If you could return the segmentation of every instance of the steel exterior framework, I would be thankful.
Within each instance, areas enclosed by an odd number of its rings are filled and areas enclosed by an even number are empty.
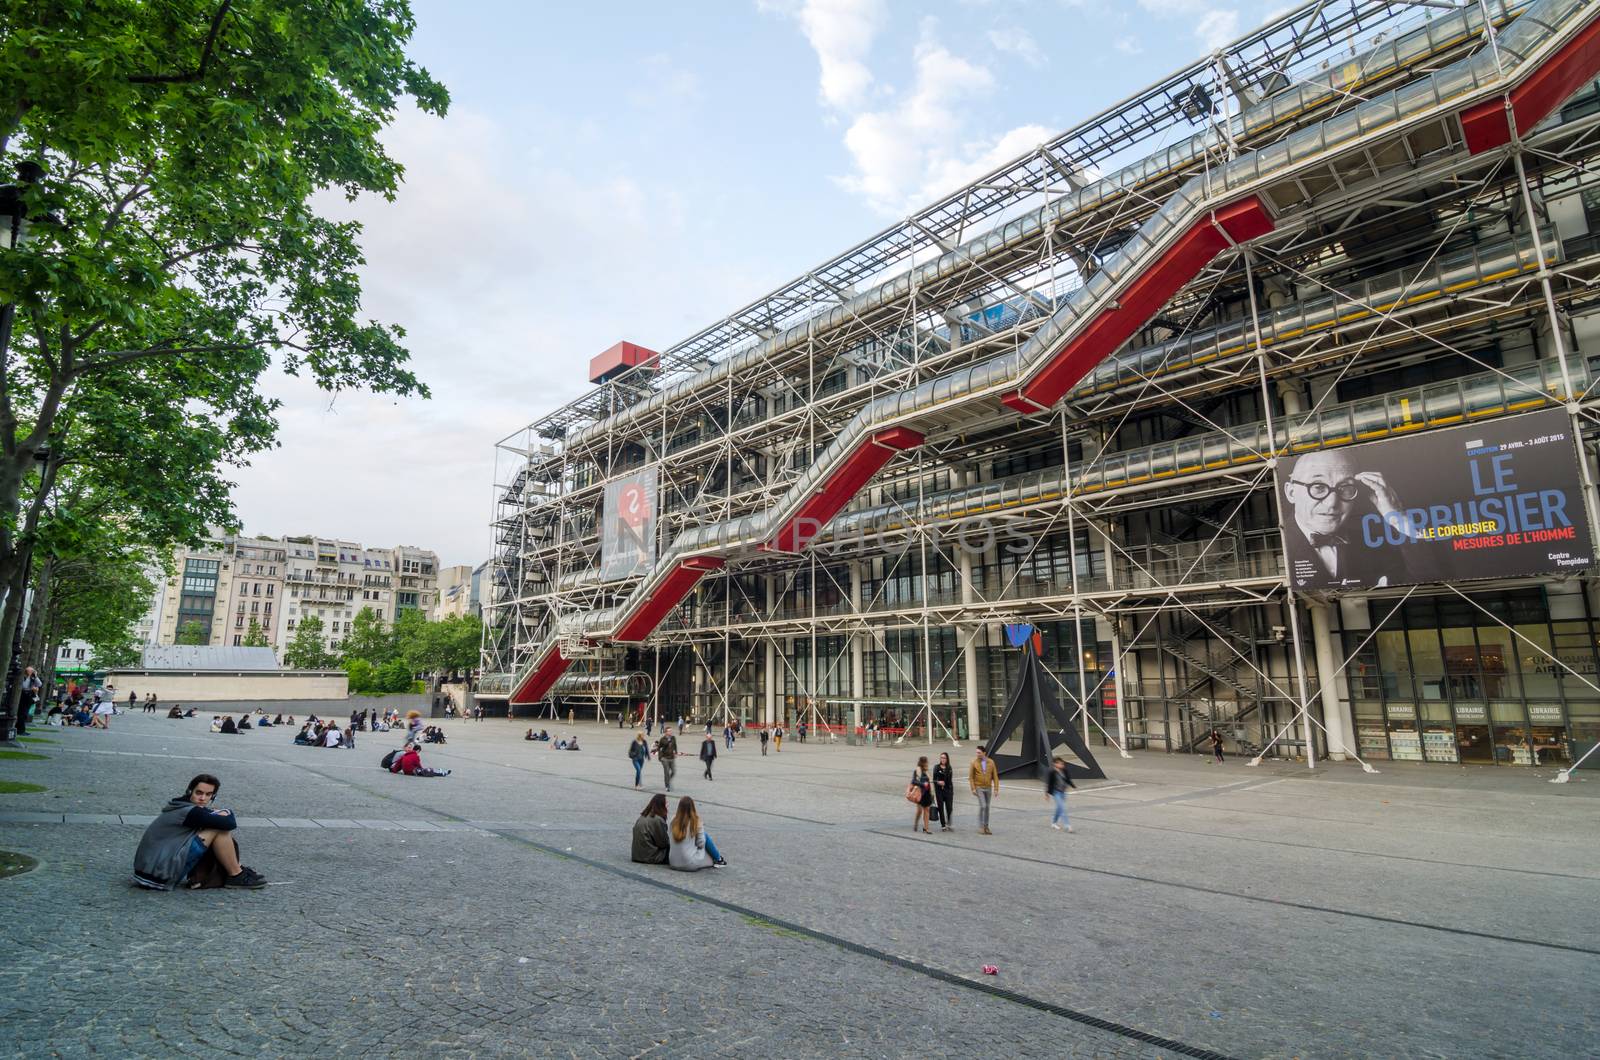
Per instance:
[[[1317,686],[1300,620],[1328,604],[1289,596],[1269,474],[1275,457],[1548,406],[1566,407],[1587,451],[1600,423],[1583,329],[1592,312],[1600,243],[1569,220],[1600,144],[1592,81],[1600,64],[1600,5],[1592,3],[1308,3],[947,197],[498,443],[492,527],[496,538],[481,694],[520,703],[541,700],[568,668],[647,671],[658,706],[678,673],[690,714],[795,718],[829,697],[870,709],[868,659],[922,705],[930,737],[935,703],[982,698],[978,660],[1002,620],[1061,621],[1110,645],[1114,663],[1088,672],[1078,644],[1077,701],[1115,686],[1116,742],[1179,748],[1228,701],[1254,703],[1256,743],[1354,754],[1351,733],[1318,734]],[[642,578],[608,583],[599,578],[599,499],[605,483],[652,463],[660,469],[662,569]],[[1338,401],[1339,384],[1448,361],[1472,370],[1367,399]],[[1027,565],[1065,539],[1066,568],[1042,577]],[[935,668],[933,642],[955,630],[956,661]],[[1486,344],[1515,348],[1515,357],[1484,358]]]

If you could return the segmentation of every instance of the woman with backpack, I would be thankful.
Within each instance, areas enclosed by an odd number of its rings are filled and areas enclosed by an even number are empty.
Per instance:
[[[920,828],[923,832],[932,834],[928,826],[930,810],[934,803],[932,784],[928,771],[928,760],[925,755],[919,758],[906,793],[906,799],[916,806],[913,824],[913,830]]]
[[[642,769],[650,754],[649,746],[643,733],[637,731],[635,738],[628,749],[628,756],[632,763],[635,770],[635,789],[642,786]],[[665,818],[665,805],[663,797],[662,817]],[[527,739],[534,739],[531,727]]]

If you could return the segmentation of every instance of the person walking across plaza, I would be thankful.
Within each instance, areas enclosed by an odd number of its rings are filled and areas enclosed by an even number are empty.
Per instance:
[[[713,765],[718,753],[715,739],[708,730],[704,738],[698,755],[704,766],[704,779],[713,780]]]
[[[977,802],[978,811],[979,833],[985,835],[992,835],[989,825],[992,800],[999,789],[998,771],[994,761],[987,756],[985,746],[979,745],[976,749],[975,757],[969,768],[969,783]]]
[[[934,803],[932,784],[928,771],[928,760],[925,755],[918,759],[907,793],[908,802],[915,795],[915,810],[913,824],[913,831],[919,830],[931,834],[928,825],[930,810]]]
[[[767,756],[768,752],[768,746],[770,738],[770,734],[767,728],[762,728],[759,733],[759,740],[762,756]]]
[[[1068,816],[1067,803],[1067,790],[1075,787],[1068,773],[1065,760],[1057,756],[1053,761],[1053,767],[1046,779],[1046,795],[1054,801],[1054,807],[1051,822],[1053,828],[1071,833],[1073,829]]]
[[[1210,734],[1210,743],[1216,762],[1221,765],[1224,761],[1224,754],[1222,738],[1217,730],[1213,729]]]
[[[214,807],[212,801],[220,790],[220,780],[211,774],[199,774],[190,781],[185,795],[171,799],[143,833],[135,855],[134,880],[142,888],[171,891],[187,882],[193,887],[212,874],[211,862],[221,869],[222,886],[260,889],[268,882],[253,870],[240,864],[236,839],[237,819],[230,810]]]
[[[650,748],[643,732],[636,732],[636,735],[629,748],[628,755],[633,765],[635,772],[635,788],[641,787],[643,766],[650,756]]]
[[[953,831],[951,824],[954,786],[953,779],[953,770],[948,753],[941,753],[932,773],[932,780],[935,803],[935,810],[941,824],[941,831]]]
[[[670,725],[664,727],[662,735],[656,743],[655,752],[662,766],[665,787],[667,791],[671,791],[672,780],[675,774],[677,751],[677,743]]]
[[[775,726],[773,732],[774,746],[774,750],[781,753],[781,745],[784,734],[783,726],[780,724]]]
[[[734,731],[731,723],[724,725],[723,734],[725,749],[731,750],[734,742]]]

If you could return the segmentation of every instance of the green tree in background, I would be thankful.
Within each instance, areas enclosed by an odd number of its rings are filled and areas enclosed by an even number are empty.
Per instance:
[[[301,619],[292,637],[282,653],[285,666],[295,669],[322,670],[336,669],[339,665],[339,656],[327,648],[324,642],[324,625],[321,619],[314,615],[307,615]]]
[[[342,641],[341,647],[346,659],[359,659],[365,661],[375,668],[395,657],[395,643],[393,631],[387,627],[379,613],[371,607],[363,607],[353,619],[349,633]]]
[[[256,618],[251,617],[247,629],[242,639],[242,646],[251,647],[266,647],[270,645],[265,632]]]
[[[189,523],[202,508],[229,510],[221,466],[242,462],[274,442],[277,403],[263,395],[260,379],[272,368],[307,377],[330,392],[362,388],[399,395],[427,394],[409,369],[401,330],[362,315],[360,225],[328,219],[316,210],[328,192],[393,196],[403,172],[378,139],[408,95],[425,112],[443,114],[448,93],[404,53],[416,26],[407,0],[353,0],[334,4],[297,0],[37,0],[7,4],[0,41],[0,181],[11,179],[31,224],[28,241],[0,255],[0,304],[15,310],[0,329],[0,588],[7,592],[0,623],[0,659],[9,656],[39,518],[76,433],[103,416],[107,435],[125,434],[141,445],[105,448],[106,472],[122,481],[142,516]],[[155,476],[148,491],[135,480],[156,438],[203,465],[197,490],[170,476]]]
[[[190,620],[183,623],[179,628],[175,637],[175,643],[181,645],[205,645],[210,641],[204,624],[197,620]]]

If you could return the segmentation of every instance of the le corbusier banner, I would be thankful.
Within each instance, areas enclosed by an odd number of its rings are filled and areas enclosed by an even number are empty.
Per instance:
[[[1275,471],[1283,531],[1292,584],[1298,588],[1346,590],[1418,583],[1589,571],[1595,560],[1570,418],[1563,410],[1549,410],[1468,426],[1280,458]]]

